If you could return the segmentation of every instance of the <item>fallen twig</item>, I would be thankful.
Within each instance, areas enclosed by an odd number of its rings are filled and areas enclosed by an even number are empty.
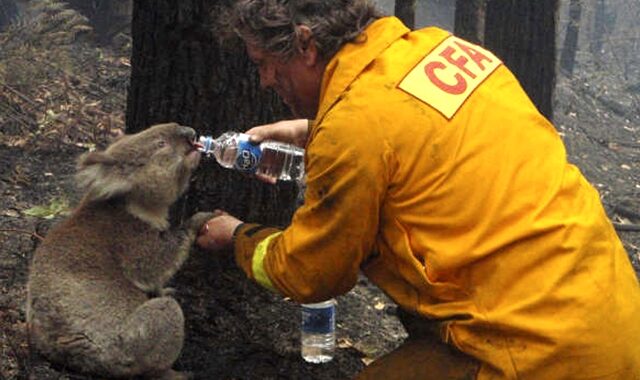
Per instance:
[[[620,223],[614,222],[613,224],[614,228],[618,231],[625,231],[640,232],[640,224],[636,224]]]
[[[25,230],[17,229],[0,229],[0,232],[14,232],[28,234],[41,240],[45,240],[43,239],[45,238],[37,233],[38,232]]]
[[[34,101],[29,97],[16,89],[10,86],[5,83],[0,83],[3,87],[15,94],[17,96],[34,106],[36,107],[40,107],[40,105]]]

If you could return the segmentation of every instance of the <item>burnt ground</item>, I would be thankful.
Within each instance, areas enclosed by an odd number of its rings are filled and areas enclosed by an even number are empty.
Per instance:
[[[363,278],[354,291],[338,299],[337,314],[338,347],[334,361],[323,365],[306,364],[299,356],[299,307],[292,302],[281,298],[248,281],[227,255],[228,259],[208,257],[201,252],[195,251],[171,284],[177,291],[176,297],[183,307],[187,321],[187,341],[176,368],[193,372],[197,379],[338,379],[351,377],[370,360],[388,351],[401,342],[406,335],[395,317],[395,306],[383,295]],[[71,146],[58,150],[29,151],[0,144],[0,180],[2,196],[0,206],[1,247],[0,260],[0,379],[91,379],[67,371],[63,368],[54,368],[37,355],[30,355],[26,338],[24,320],[25,286],[29,261],[35,249],[50,226],[62,217],[47,219],[24,215],[25,211],[37,205],[49,205],[65,199],[71,204],[75,202],[72,179],[75,159],[84,149]]]
[[[297,306],[250,283],[228,259],[206,257],[202,252],[195,252],[173,282],[187,319],[187,341],[176,368],[193,372],[197,379],[338,379],[351,377],[373,359],[397,346],[406,336],[395,316],[395,307],[379,290],[364,279],[348,294],[338,298],[337,319],[338,347],[334,361],[324,365],[305,364],[299,354],[299,310]],[[29,261],[42,236],[61,216],[49,219],[25,214],[35,206],[49,206],[49,214],[55,214],[55,205],[76,202],[71,180],[75,157],[84,150],[73,145],[34,149],[0,140],[0,366],[0,379],[90,379],[85,376],[70,373],[64,368],[54,368],[41,358],[29,353],[24,322],[25,285]],[[558,83],[555,125],[566,142],[569,158],[580,168],[599,191],[608,214],[615,224],[637,272],[640,268],[640,125],[637,89],[605,86],[593,78],[578,77],[571,81],[562,78]]]

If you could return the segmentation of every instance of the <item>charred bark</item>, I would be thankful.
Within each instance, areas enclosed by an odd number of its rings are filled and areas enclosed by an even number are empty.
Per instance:
[[[558,0],[543,0],[532,2],[524,2],[513,0],[488,0],[486,10],[485,45],[496,54],[517,77],[533,102],[546,117],[551,119],[553,111],[552,104],[552,99],[555,82],[555,62],[556,58],[555,45],[555,29]]]

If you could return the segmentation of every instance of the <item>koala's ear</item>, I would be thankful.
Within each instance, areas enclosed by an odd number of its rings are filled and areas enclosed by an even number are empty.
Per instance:
[[[117,160],[107,152],[89,152],[81,156],[78,161],[77,167],[76,180],[78,187],[86,192],[86,199],[90,201],[95,201],[106,200],[130,192],[132,188],[132,184],[123,173],[120,172]]]

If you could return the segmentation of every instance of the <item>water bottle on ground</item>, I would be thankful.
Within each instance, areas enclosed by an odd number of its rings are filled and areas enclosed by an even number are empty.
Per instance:
[[[333,359],[336,342],[335,341],[335,300],[333,299],[327,301],[313,304],[302,304],[301,347],[301,354],[304,360],[311,363],[325,363]]]
[[[288,144],[270,140],[264,141],[259,144],[252,144],[249,140],[249,135],[237,132],[229,131],[214,139],[210,136],[200,136],[198,142],[199,150],[208,155],[213,155],[219,164],[224,167],[234,169],[249,174],[259,174],[274,179],[288,181],[302,181],[304,176],[304,149]]]

